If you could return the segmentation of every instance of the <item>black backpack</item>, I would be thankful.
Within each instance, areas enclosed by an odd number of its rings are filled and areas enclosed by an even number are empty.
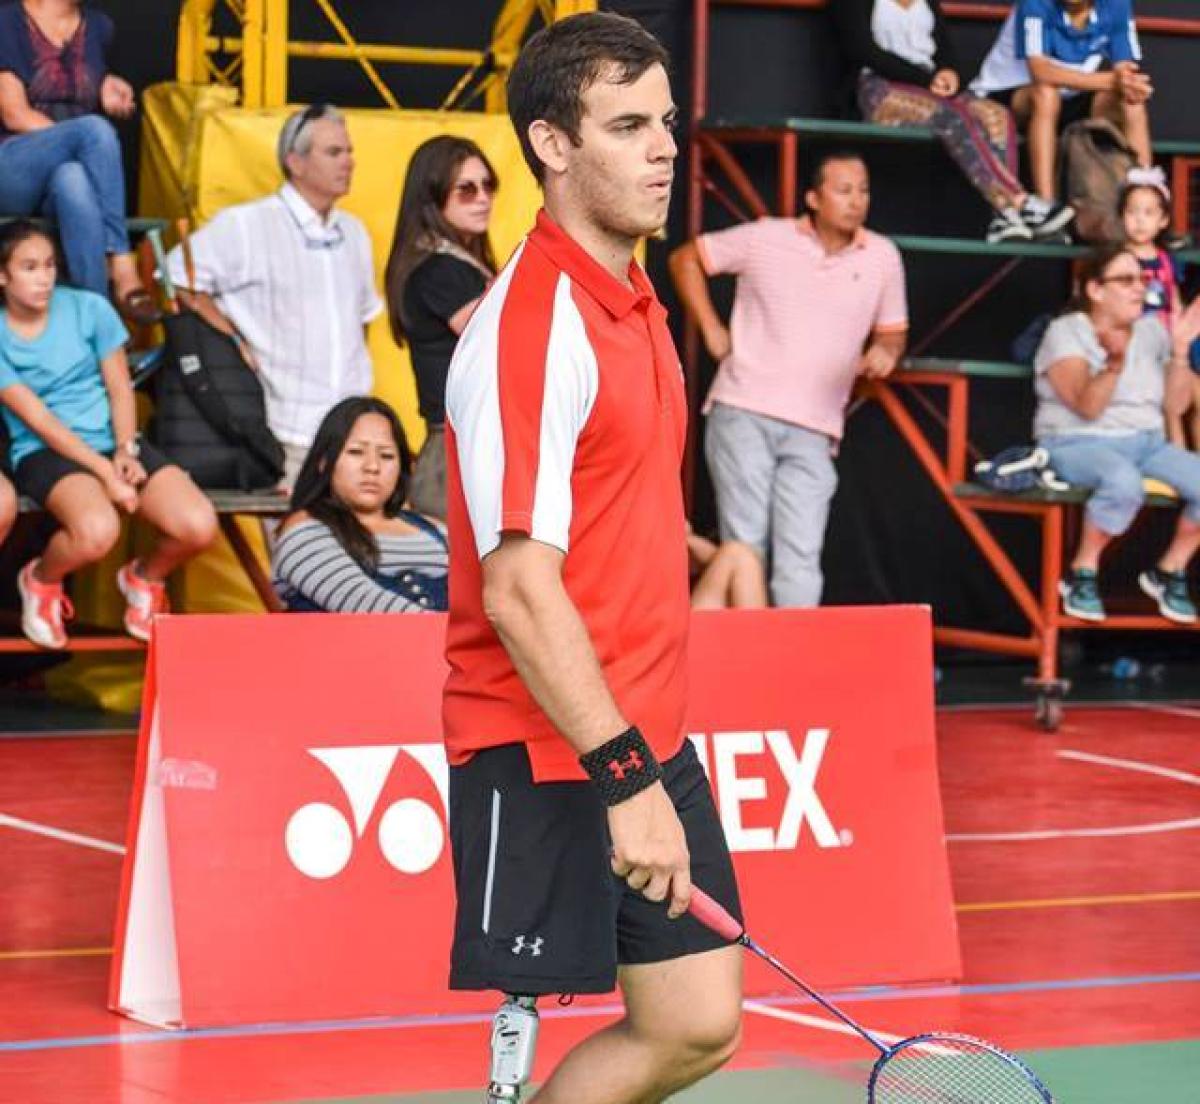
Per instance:
[[[202,488],[250,491],[277,486],[284,473],[284,450],[267,425],[264,390],[257,375],[244,359],[234,339],[211,326],[196,313],[187,309],[164,318],[167,355],[155,378],[155,411],[149,429],[150,439],[173,461],[183,467]]]

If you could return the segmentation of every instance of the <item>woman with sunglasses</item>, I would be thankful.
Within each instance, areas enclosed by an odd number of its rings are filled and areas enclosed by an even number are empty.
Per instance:
[[[1049,451],[1053,469],[1070,483],[1094,489],[1086,507],[1081,537],[1069,570],[1059,586],[1066,614],[1089,621],[1103,621],[1106,615],[1098,587],[1099,558],[1109,542],[1129,529],[1143,502],[1145,477],[1173,486],[1184,504],[1172,541],[1155,566],[1139,575],[1139,587],[1156,601],[1161,615],[1178,623],[1195,623],[1198,614],[1188,591],[1186,569],[1200,545],[1200,457],[1166,441],[1164,415],[1182,413],[1190,399],[1189,347],[1200,332],[1200,297],[1181,313],[1171,335],[1153,316],[1143,314],[1145,287],[1138,259],[1121,244],[1100,249],[1082,263],[1076,300],[1047,330],[1035,359],[1035,439]]]
[[[395,237],[386,272],[386,291],[392,331],[398,345],[409,344],[417,386],[420,412],[429,432],[413,472],[409,499],[415,510],[443,519],[446,513],[446,475],[443,430],[447,371],[459,337],[495,275],[496,266],[488,238],[488,228],[498,179],[489,161],[474,141],[454,136],[438,136],[423,143],[413,154],[404,184]]]

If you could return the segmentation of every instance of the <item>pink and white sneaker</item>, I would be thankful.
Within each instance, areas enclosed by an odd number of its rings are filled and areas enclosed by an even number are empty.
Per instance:
[[[45,583],[35,578],[34,571],[40,560],[34,559],[26,564],[18,574],[17,583],[22,603],[22,631],[30,641],[43,648],[60,650],[66,647],[68,640],[63,623],[74,616],[74,609],[64,591],[62,584]]]
[[[167,612],[169,608],[164,583],[146,580],[136,569],[136,561],[132,561],[119,568],[116,578],[117,585],[127,604],[124,619],[125,629],[133,638],[149,643],[153,619],[158,614]]]

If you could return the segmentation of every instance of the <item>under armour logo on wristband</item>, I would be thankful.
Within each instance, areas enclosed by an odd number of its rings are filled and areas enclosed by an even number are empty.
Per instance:
[[[610,761],[607,766],[617,780],[624,781],[628,774],[643,770],[646,764],[636,750],[631,750],[624,763],[615,759]]]

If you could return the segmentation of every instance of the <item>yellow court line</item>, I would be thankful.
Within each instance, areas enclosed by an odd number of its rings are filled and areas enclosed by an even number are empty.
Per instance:
[[[974,912],[1105,905],[1194,901],[1200,899],[1200,890],[1155,893],[1023,900],[958,904],[955,909],[959,912]]]
[[[53,958],[86,957],[95,957],[112,955],[113,951],[112,947],[83,947],[81,948],[69,948],[17,951],[0,951],[0,961],[9,960],[23,960]]]

